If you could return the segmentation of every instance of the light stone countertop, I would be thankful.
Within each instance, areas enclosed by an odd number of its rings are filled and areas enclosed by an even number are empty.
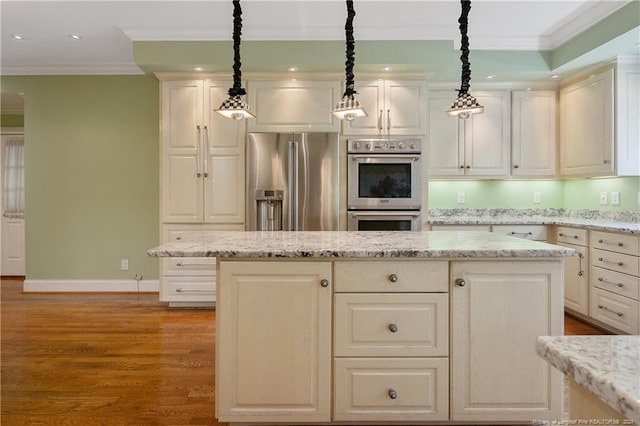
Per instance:
[[[541,336],[537,338],[536,347],[537,353],[559,370],[599,398],[611,407],[627,418],[640,422],[640,335],[619,335],[599,336]]]
[[[242,258],[372,258],[513,258],[558,257],[575,255],[575,250],[565,247],[487,232],[461,231],[434,231],[426,232],[384,231],[350,232],[346,231],[316,232],[266,231],[203,231],[203,232],[178,242],[171,242],[149,250],[147,255],[157,257],[203,257]]]

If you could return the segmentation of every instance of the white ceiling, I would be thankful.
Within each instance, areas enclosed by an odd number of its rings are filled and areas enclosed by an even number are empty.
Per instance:
[[[91,0],[59,1],[2,0],[0,4],[1,26],[1,58],[2,74],[35,74],[76,73],[74,69],[101,69],[106,73],[141,73],[133,59],[133,41],[152,40],[230,40],[232,29],[232,2],[227,0],[191,1],[95,1]],[[627,4],[631,0],[474,0],[470,14],[469,33],[472,49],[495,50],[549,50],[558,46]],[[456,0],[401,1],[357,0],[355,6],[357,15],[354,23],[356,40],[453,40],[457,44],[460,38],[457,21],[461,4]],[[341,0],[307,1],[292,1],[243,0],[243,40],[344,40],[345,2]],[[73,40],[69,34],[79,34],[83,39]],[[14,40],[13,34],[23,35],[24,40]]]

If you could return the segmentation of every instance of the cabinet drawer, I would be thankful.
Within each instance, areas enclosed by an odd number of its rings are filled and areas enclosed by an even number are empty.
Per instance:
[[[590,316],[593,318],[630,334],[638,334],[638,324],[639,302],[598,288],[592,287],[591,292]]]
[[[448,294],[335,294],[335,356],[446,356],[448,352]]]
[[[205,277],[177,277],[170,276],[162,278],[162,283],[163,289],[162,293],[163,301],[175,302],[177,301],[200,302],[215,302],[215,278],[211,276]]]
[[[492,232],[510,236],[518,237],[538,241],[547,241],[547,225],[492,225]]]
[[[620,273],[597,267],[592,267],[591,272],[591,281],[593,286],[627,297],[637,300],[639,300],[640,289],[640,278],[625,274]]]
[[[591,259],[592,265],[622,273],[638,276],[639,274],[639,258],[634,256],[607,251],[599,249],[592,249],[591,254]]]
[[[591,247],[635,256],[640,256],[639,245],[640,237],[632,235],[627,235],[596,231],[591,231]]]
[[[576,245],[587,246],[587,237],[588,231],[585,229],[579,229],[568,227],[563,227],[561,226],[557,228],[557,242],[563,242]]]
[[[408,421],[431,420],[448,420],[449,410],[448,403],[449,397],[448,358],[339,358],[335,360],[334,421]]]
[[[201,275],[215,276],[216,270],[216,259],[211,257],[200,258],[194,257],[176,258],[173,257],[169,258],[161,258],[163,276],[164,275],[184,275],[203,276]]]
[[[449,225],[443,224],[441,225],[431,225],[431,230],[436,231],[478,231],[491,232],[491,225]]]
[[[389,262],[377,260],[379,261],[341,261],[335,262],[334,271],[334,292],[367,292],[371,293],[382,292],[448,292],[448,261],[406,261],[396,260]]]

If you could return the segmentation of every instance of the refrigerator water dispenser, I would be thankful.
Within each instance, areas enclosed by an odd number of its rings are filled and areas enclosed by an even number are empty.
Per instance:
[[[256,202],[256,230],[263,231],[278,231],[282,230],[282,214],[283,190],[256,190],[255,200]]]

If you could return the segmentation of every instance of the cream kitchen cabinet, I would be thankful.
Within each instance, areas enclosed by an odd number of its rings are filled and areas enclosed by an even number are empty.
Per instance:
[[[537,241],[548,241],[548,229],[546,225],[492,225],[492,232],[504,235],[527,239]]]
[[[162,86],[161,187],[161,218],[163,223],[244,223],[244,140],[245,136],[244,123],[224,118],[213,111],[227,98],[228,82],[199,81],[163,81]]]
[[[456,95],[455,90],[430,90],[428,97],[428,140],[429,150],[427,171],[431,178],[450,178],[455,177],[478,178],[501,178],[508,177],[510,173],[510,125],[509,121],[510,111],[509,92],[505,90],[477,91],[472,92],[484,109],[483,114],[475,114],[465,120],[448,116],[445,111],[449,109]]]
[[[559,226],[557,229],[556,238],[557,244],[563,246],[576,250],[577,256],[565,258],[564,265],[564,296],[565,310],[587,316],[589,315],[589,262],[588,239],[588,231],[585,229],[581,229]]]
[[[565,176],[605,176],[640,175],[640,127],[637,119],[640,114],[640,104],[638,98],[640,91],[640,68],[637,59],[619,59],[599,68],[580,74],[579,80],[572,80],[560,90],[560,175]]]
[[[328,422],[331,418],[331,367],[332,264],[328,261],[285,262],[271,261],[242,261],[220,260],[219,269],[216,344],[216,364],[226,366],[216,372],[216,416],[220,422],[262,422],[281,423]]]
[[[248,132],[339,132],[341,122],[330,113],[341,97],[340,81],[286,80],[269,81],[253,80],[248,82],[248,101],[255,111],[257,117],[248,121]]]
[[[537,336],[563,334],[562,297],[562,261],[549,261],[453,261],[451,271],[451,372],[451,420],[464,422],[487,421],[530,421],[534,419],[559,419],[562,415],[562,397],[563,379],[562,374],[536,355],[535,344]],[[518,299],[526,303],[513,303]]]
[[[529,177],[538,178],[547,177],[554,178],[556,170],[556,92],[551,90],[516,90],[511,93],[511,109],[512,125],[511,148],[511,176],[516,177]]]
[[[369,116],[359,118],[350,122],[346,120],[343,124],[343,134],[348,136],[355,135],[368,135],[372,136],[389,135],[414,135],[421,136],[425,134],[425,125],[426,117],[424,108],[426,96],[426,80],[389,80],[380,79],[368,81],[360,81],[356,82],[357,98]]]

